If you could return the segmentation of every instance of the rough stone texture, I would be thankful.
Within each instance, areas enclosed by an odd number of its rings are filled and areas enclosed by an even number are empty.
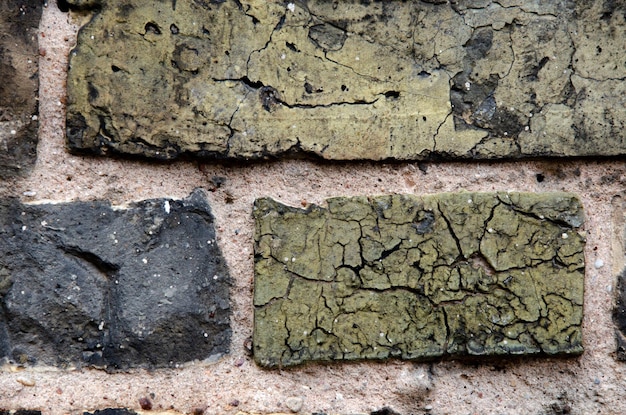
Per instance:
[[[38,126],[38,63],[39,53],[37,32],[41,15],[42,5],[41,0],[3,0],[0,5],[0,178],[5,178],[29,172],[35,162]]]
[[[100,410],[96,410],[92,413],[88,412],[83,412],[83,415],[137,415],[137,412],[134,411],[126,408],[108,408]]]
[[[301,152],[329,159],[357,159],[494,158],[551,155],[559,156],[612,155],[626,153],[626,64],[623,58],[626,9],[623,2],[558,0],[542,2],[529,1],[403,2],[312,1],[298,2],[176,0],[157,2],[110,0],[97,5],[100,11],[79,33],[77,46],[72,53],[68,87],[67,141],[72,151],[102,154],[130,154],[170,160],[183,154],[220,158],[261,158]],[[85,1],[69,0],[78,7]]]
[[[577,198],[569,193],[528,194],[514,193],[458,193],[422,197],[401,195],[328,199],[328,208],[313,206],[305,210],[288,207],[270,199],[258,199],[255,204],[256,227],[254,301],[254,355],[256,363],[268,367],[290,366],[308,361],[400,358],[425,359],[448,355],[580,354],[583,350],[581,328],[583,306],[584,238],[576,230],[583,224],[583,210]]]
[[[612,199],[614,224],[617,230],[614,239],[617,242],[613,252],[614,256],[615,267],[622,270],[617,277],[616,292],[616,303],[613,312],[613,321],[616,327],[615,334],[617,346],[616,354],[616,358],[621,361],[626,361],[626,260],[626,194],[622,193]],[[598,263],[597,266],[603,264]]]
[[[216,243],[212,213],[201,191],[196,191],[186,200],[152,199],[121,208],[113,208],[105,201],[25,205],[14,199],[3,199],[0,203],[1,238],[0,245],[0,355],[20,364],[38,363],[65,366],[86,365],[116,369],[142,366],[162,367],[197,359],[205,359],[228,351],[230,335],[229,276]]]
[[[618,360],[626,361],[626,272],[622,272],[618,277],[617,292],[617,301],[615,309],[614,308],[613,318],[617,328],[616,332],[617,350],[616,356]]]

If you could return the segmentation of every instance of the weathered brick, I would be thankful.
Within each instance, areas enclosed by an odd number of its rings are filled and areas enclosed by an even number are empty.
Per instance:
[[[0,4],[0,178],[5,178],[28,172],[35,163],[38,127],[38,63],[39,59],[38,29],[42,8],[42,0],[3,0]]]
[[[613,321],[615,325],[615,334],[617,346],[616,353],[616,358],[621,361],[626,361],[626,269],[625,265],[626,255],[626,194],[620,194],[613,198],[612,202],[613,208],[613,215],[614,225],[616,229],[615,241],[620,250],[616,250],[616,254],[613,259],[616,269],[621,269],[621,272],[617,275],[616,298],[616,303],[613,312]],[[601,267],[605,265],[601,259],[596,259],[596,267]]]
[[[583,308],[584,238],[576,230],[583,224],[583,211],[577,197],[566,193],[529,194],[519,193],[459,193],[428,196],[401,195],[328,199],[328,208],[312,206],[305,210],[288,207],[270,199],[260,199],[255,202],[254,215],[256,223],[254,302],[254,356],[258,364],[269,367],[287,366],[312,361],[400,358],[425,359],[443,356],[543,354],[547,355],[578,354],[583,351],[581,325]]]
[[[142,366],[161,367],[227,353],[230,339],[229,275],[216,242],[212,215],[208,204],[200,190],[183,200],[156,199],[139,202],[123,208],[113,208],[105,201],[26,205],[15,199],[0,199],[0,355],[22,364],[36,363],[64,366],[88,365],[116,369]]]
[[[69,147],[74,151],[101,154],[130,154],[169,160],[184,154],[212,158],[266,158],[301,152],[329,159],[359,159],[496,158],[552,155],[557,156],[626,154],[626,68],[623,64],[623,2],[573,2],[565,0],[506,4],[486,2],[468,8],[464,3],[403,1],[373,2],[315,0],[289,3],[252,0],[237,2],[109,0],[98,5],[98,16],[81,29],[69,69],[67,134]],[[68,0],[72,5],[85,6],[84,0]]]

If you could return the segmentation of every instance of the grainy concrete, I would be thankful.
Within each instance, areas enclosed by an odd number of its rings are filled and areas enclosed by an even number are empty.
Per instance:
[[[149,397],[155,410],[170,409],[190,413],[196,408],[206,408],[206,414],[285,411],[288,397],[302,398],[302,412],[323,411],[338,413],[369,412],[387,405],[402,413],[420,414],[427,405],[432,414],[552,414],[569,406],[571,413],[621,414],[626,412],[626,390],[623,386],[626,367],[614,359],[615,343],[611,315],[617,274],[624,265],[621,237],[623,230],[613,207],[626,185],[626,165],[623,160],[595,160],[398,164],[359,163],[333,164],[298,160],[248,165],[203,164],[187,162],[167,164],[70,156],[64,148],[64,91],[68,51],[75,39],[77,26],[50,1],[40,27],[40,47],[47,51],[40,63],[40,138],[37,164],[30,176],[0,183],[2,196],[19,196],[25,202],[109,199],[116,205],[153,197],[185,197],[197,186],[214,189],[213,176],[225,176],[226,183],[208,195],[217,223],[218,238],[233,276],[232,354],[215,363],[199,363],[175,370],[139,371],[113,375],[97,370],[63,371],[49,368],[36,368],[19,371],[7,366],[0,374],[0,407],[39,409],[46,414],[82,413],[84,409],[127,406],[139,410],[141,397]],[[583,322],[585,353],[576,359],[533,359],[475,364],[452,361],[418,364],[403,362],[313,365],[282,371],[265,371],[254,365],[244,346],[252,333],[253,222],[251,214],[253,199],[267,196],[294,206],[323,202],[328,197],[401,193],[426,194],[464,190],[473,191],[567,191],[579,194],[586,212],[586,237],[585,312]],[[601,268],[593,266],[598,259],[604,262]]]

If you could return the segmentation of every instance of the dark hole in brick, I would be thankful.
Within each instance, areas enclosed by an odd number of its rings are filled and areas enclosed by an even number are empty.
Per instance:
[[[161,30],[157,24],[153,22],[148,22],[144,27],[145,32],[146,34],[151,33],[159,35],[161,34]]]
[[[99,97],[99,93],[97,89],[90,83],[88,85],[88,97],[90,100],[94,100],[98,98]]]
[[[116,65],[112,65],[111,68],[111,70],[115,73],[120,71],[120,68],[117,66]]]
[[[60,11],[65,13],[68,12],[69,12],[69,5],[66,0],[58,0],[57,3],[57,5]]]
[[[399,98],[400,94],[400,92],[398,91],[388,91],[384,93],[384,94],[386,98],[392,98],[396,99]]]
[[[262,103],[263,108],[268,112],[272,110],[275,106],[279,104],[279,98],[278,91],[272,87],[268,86],[265,86],[261,88],[259,96]]]
[[[175,24],[171,24],[170,27],[170,32],[173,34],[177,34],[179,33],[179,29]]]
[[[540,183],[544,181],[545,180],[545,176],[541,173],[537,173],[536,176],[536,181]]]
[[[386,406],[378,410],[376,410],[371,412],[370,415],[400,415],[400,414],[391,408]]]

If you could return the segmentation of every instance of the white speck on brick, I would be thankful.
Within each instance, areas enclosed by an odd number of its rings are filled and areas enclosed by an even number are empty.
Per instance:
[[[142,261],[144,264],[147,264],[148,262],[147,258],[143,258]]]
[[[566,239],[568,238],[568,234],[566,233],[562,233],[561,237],[563,238],[561,239]]]
[[[596,259],[594,263],[595,268],[598,269],[602,268],[604,265],[604,261],[601,259]]]
[[[287,7],[289,11],[294,12],[295,12],[295,4],[293,3],[288,3]]]
[[[164,209],[166,214],[169,214],[170,212],[170,205],[169,201],[166,200],[164,203]]]

